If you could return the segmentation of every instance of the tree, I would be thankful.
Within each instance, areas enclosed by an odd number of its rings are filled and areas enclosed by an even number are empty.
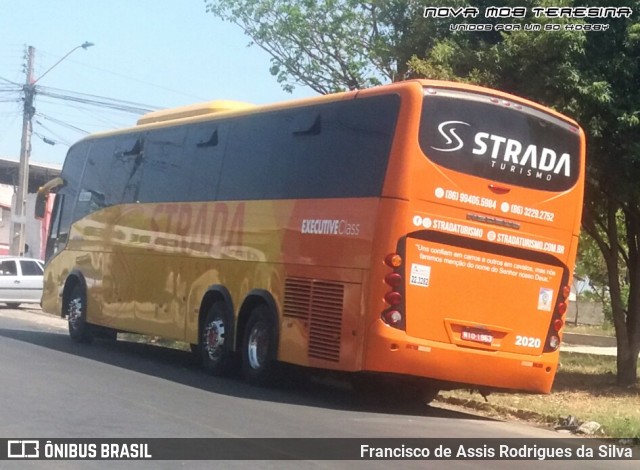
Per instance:
[[[637,382],[637,362],[640,349],[640,221],[640,138],[640,120],[637,113],[640,108],[640,91],[637,86],[640,81],[640,24],[635,20],[611,22],[611,29],[606,36],[596,36],[589,41],[586,56],[594,61],[587,68],[591,79],[602,83],[602,99],[597,107],[591,102],[587,102],[580,114],[592,136],[589,154],[590,158],[583,227],[599,246],[606,263],[612,312],[618,347],[617,368],[618,384],[631,385]],[[633,2],[634,12],[640,7],[640,2]]]
[[[271,72],[288,92],[297,84],[306,85],[322,94],[349,89],[368,87],[394,78],[396,65],[383,59],[384,33],[378,26],[378,7],[374,4],[366,5],[350,0],[330,0],[322,2],[278,0],[227,0],[207,2],[207,10],[226,20],[233,22],[242,28],[252,41],[272,56]]]
[[[291,91],[297,85],[305,85],[322,94],[369,87],[386,82],[401,80],[409,75],[408,63],[412,54],[422,46],[435,43],[441,28],[422,20],[423,3],[413,0],[374,0],[369,2],[353,0],[205,0],[207,10],[222,19],[237,24],[251,39],[251,43],[259,46],[271,55],[271,72],[286,91]],[[437,0],[430,5],[456,4],[465,5],[463,0]]]
[[[601,251],[594,239],[583,230],[580,237],[577,261],[574,272],[574,286],[582,285],[581,293],[577,292],[578,298],[597,302],[602,304],[605,321],[608,325],[613,326],[613,319],[608,284],[609,284],[606,264]],[[620,282],[623,287],[623,297],[628,294],[628,285],[625,278],[621,278]],[[619,258],[619,270],[622,274],[626,272],[622,258]]]
[[[238,24],[260,46],[272,55],[272,72],[287,90],[298,84],[305,84],[321,93],[372,86],[380,82],[419,77],[464,81],[493,87],[532,99],[573,117],[582,124],[588,136],[588,164],[583,226],[603,254],[618,346],[618,384],[635,385],[638,355],[640,350],[640,161],[640,23],[634,17],[581,20],[564,18],[528,17],[507,22],[522,25],[520,30],[507,33],[495,30],[478,32],[451,31],[450,24],[463,22],[496,24],[502,20],[478,18],[462,20],[423,18],[423,4],[409,0],[374,1],[336,0],[313,2],[306,0],[212,0],[207,3],[209,11]],[[521,0],[477,1],[440,0],[428,6],[473,6],[483,13],[488,6],[522,6]],[[535,6],[599,6],[596,0],[527,0],[529,11]],[[565,28],[566,24],[596,24],[608,24],[608,30],[592,32]],[[606,6],[626,6],[637,12],[640,8],[640,0],[613,0]],[[524,24],[539,24],[542,31],[525,31]],[[545,24],[559,25],[559,31],[544,31]]]
[[[634,385],[637,381],[636,369],[640,345],[640,193],[640,112],[640,24],[633,18],[607,19],[608,30],[604,32],[562,31],[550,33],[519,31],[502,35],[499,41],[492,44],[482,41],[474,45],[467,36],[447,38],[425,53],[423,60],[415,56],[411,61],[415,72],[489,85],[541,102],[575,118],[583,125],[588,136],[588,162],[583,227],[596,243],[604,258],[612,312],[618,347],[617,366],[617,382],[622,386]],[[637,12],[640,1],[626,3]],[[543,26],[549,19],[525,19],[529,22],[538,21]],[[567,24],[567,20],[553,20],[557,24]],[[587,22],[571,20],[575,25]],[[557,2],[569,5],[573,2]]]
[[[640,23],[633,17],[590,21],[590,23],[606,23],[609,29],[599,32],[567,31],[563,24],[587,24],[583,21],[554,19],[553,23],[561,25],[561,31],[550,33],[533,32],[524,30],[502,34],[499,42],[489,36],[473,41],[473,34],[451,35],[424,53],[422,59],[415,55],[410,62],[417,75],[461,80],[492,86],[541,102],[573,117],[583,125],[588,136],[588,162],[583,227],[596,243],[604,258],[613,320],[618,345],[617,366],[617,380],[620,385],[634,385],[637,381],[637,363],[640,347],[640,171]],[[627,6],[638,12],[640,1],[628,2],[610,2],[609,6]],[[585,2],[556,2],[556,6],[584,6]],[[545,24],[551,20],[526,18],[523,22]]]

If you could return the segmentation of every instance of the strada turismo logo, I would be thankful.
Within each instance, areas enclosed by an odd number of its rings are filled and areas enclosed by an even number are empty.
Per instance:
[[[556,175],[571,176],[571,158],[569,153],[562,153],[547,147],[524,143],[517,139],[497,134],[479,131],[473,135],[471,153],[488,158],[491,168],[496,170],[549,181]],[[444,145],[431,146],[432,149],[442,152],[452,152],[461,150],[469,145],[460,135],[465,127],[473,127],[468,122],[451,120],[442,122],[437,127],[439,135],[442,137]]]
[[[462,140],[456,133],[456,125],[470,126],[471,125],[462,121],[445,121],[438,126],[438,130],[445,140],[447,147],[443,148],[430,147],[436,150],[446,152],[450,152],[458,150],[462,148],[464,144]],[[454,143],[454,146],[449,146]]]

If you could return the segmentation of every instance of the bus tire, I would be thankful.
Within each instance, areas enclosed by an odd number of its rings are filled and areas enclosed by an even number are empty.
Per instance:
[[[261,305],[254,309],[246,326],[245,331],[242,349],[242,369],[245,380],[250,383],[256,385],[269,385],[273,383],[274,379],[276,364],[276,326],[273,321],[272,317],[269,313],[268,307]]]
[[[430,405],[437,397],[439,393],[440,389],[430,384],[428,385],[422,385],[420,388],[420,393],[419,398],[421,402],[425,405]]]
[[[195,350],[199,350],[202,367],[210,374],[216,376],[226,375],[231,371],[233,363],[233,352],[230,347],[231,339],[231,326],[229,323],[230,319],[226,312],[225,306],[223,302],[216,302],[210,308],[207,313],[201,329],[199,347]]]
[[[69,333],[72,340],[79,343],[90,343],[93,339],[91,327],[86,321],[87,301],[86,293],[80,284],[74,286],[70,294],[66,299],[65,306],[65,313],[68,319],[68,323]]]

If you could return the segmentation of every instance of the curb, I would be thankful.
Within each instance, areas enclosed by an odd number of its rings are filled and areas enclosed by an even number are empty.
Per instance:
[[[562,337],[562,341],[567,344],[572,345],[603,347],[617,347],[616,337],[571,333],[565,332]]]

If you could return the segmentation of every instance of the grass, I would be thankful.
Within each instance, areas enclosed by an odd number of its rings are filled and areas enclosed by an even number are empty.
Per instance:
[[[602,426],[596,435],[617,438],[640,438],[640,387],[622,388],[615,385],[616,357],[608,356],[561,352],[561,366],[555,380],[552,393],[548,395],[497,393],[489,395],[487,403],[479,394],[471,394],[467,391],[455,391],[441,392],[439,399],[446,403],[473,408],[485,414],[498,417],[516,418],[548,425],[555,425],[563,418],[573,416],[580,422],[595,421]]]

